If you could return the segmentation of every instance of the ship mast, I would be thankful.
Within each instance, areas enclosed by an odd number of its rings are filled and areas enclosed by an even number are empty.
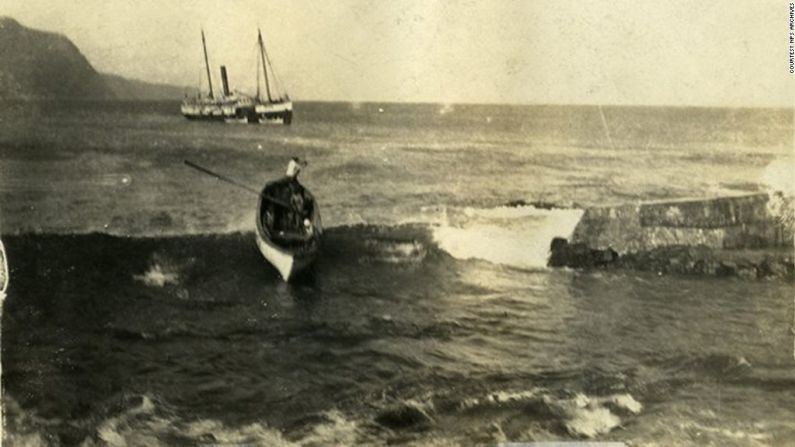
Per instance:
[[[206,68],[207,76],[209,87],[209,98],[212,99],[214,98],[212,83],[211,78],[210,68],[208,60],[206,45],[205,36],[203,30],[201,30],[202,41]]]
[[[258,68],[260,55],[257,52],[257,61],[255,64],[256,89],[256,98],[259,102],[260,98],[260,85],[259,74],[259,70]]]
[[[259,44],[264,75],[266,91],[268,97],[268,101],[272,103],[272,98],[269,86],[269,81],[267,72],[267,68],[266,59],[263,40],[262,38],[260,29],[258,29],[258,44]]]

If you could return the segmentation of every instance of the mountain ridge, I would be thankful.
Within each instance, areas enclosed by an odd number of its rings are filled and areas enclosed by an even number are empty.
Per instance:
[[[0,100],[78,99],[95,100],[154,100],[181,99],[185,93],[193,93],[197,89],[129,79],[119,75],[98,72],[80,50],[69,38],[62,34],[28,28],[11,17],[0,16]]]

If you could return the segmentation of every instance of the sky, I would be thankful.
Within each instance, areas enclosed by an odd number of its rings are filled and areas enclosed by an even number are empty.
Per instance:
[[[190,86],[206,85],[199,30],[204,29],[216,87],[218,66],[226,64],[233,87],[252,92],[256,81],[256,33],[259,26],[276,69],[292,99],[458,103],[496,103],[792,107],[795,102],[795,75],[789,73],[789,2],[774,0],[685,1],[609,0],[554,1],[528,0],[435,1],[431,0],[151,1],[78,0],[74,1],[1,0],[0,15],[9,15],[29,27],[66,34],[81,50],[97,70],[142,80]]]

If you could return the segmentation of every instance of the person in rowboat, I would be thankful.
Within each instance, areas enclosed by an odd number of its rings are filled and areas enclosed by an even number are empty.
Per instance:
[[[298,181],[297,177],[301,170],[302,166],[306,166],[306,161],[301,161],[298,157],[293,157],[288,164],[286,174],[286,176],[289,180],[288,184],[290,192],[289,203],[292,209],[292,220],[290,224],[291,229],[296,230],[304,229],[308,216],[306,203],[303,186]]]
[[[299,182],[297,177],[301,170],[307,163],[294,156],[288,163],[285,177],[275,182],[279,184],[278,196],[273,197],[289,207],[282,207],[278,210],[270,206],[266,213],[265,219],[267,226],[277,229],[277,234],[280,238],[290,240],[305,240],[312,236],[314,230],[310,218],[313,204],[311,199],[306,196],[304,188]]]

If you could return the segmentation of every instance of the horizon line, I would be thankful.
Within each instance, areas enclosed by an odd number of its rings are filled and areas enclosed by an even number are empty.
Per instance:
[[[410,105],[469,106],[495,106],[518,107],[598,107],[621,108],[661,108],[704,109],[755,109],[795,111],[795,106],[753,105],[738,105],[676,104],[626,104],[604,103],[542,103],[520,102],[511,103],[495,102],[469,102],[427,101],[373,100],[326,99],[291,99],[295,103],[329,103]],[[48,97],[38,98],[0,98],[0,103],[9,102],[23,103],[46,102],[150,102],[181,102],[183,98],[163,99],[127,99],[105,98],[79,98],[75,97],[61,98]],[[151,82],[134,79],[140,82]]]

